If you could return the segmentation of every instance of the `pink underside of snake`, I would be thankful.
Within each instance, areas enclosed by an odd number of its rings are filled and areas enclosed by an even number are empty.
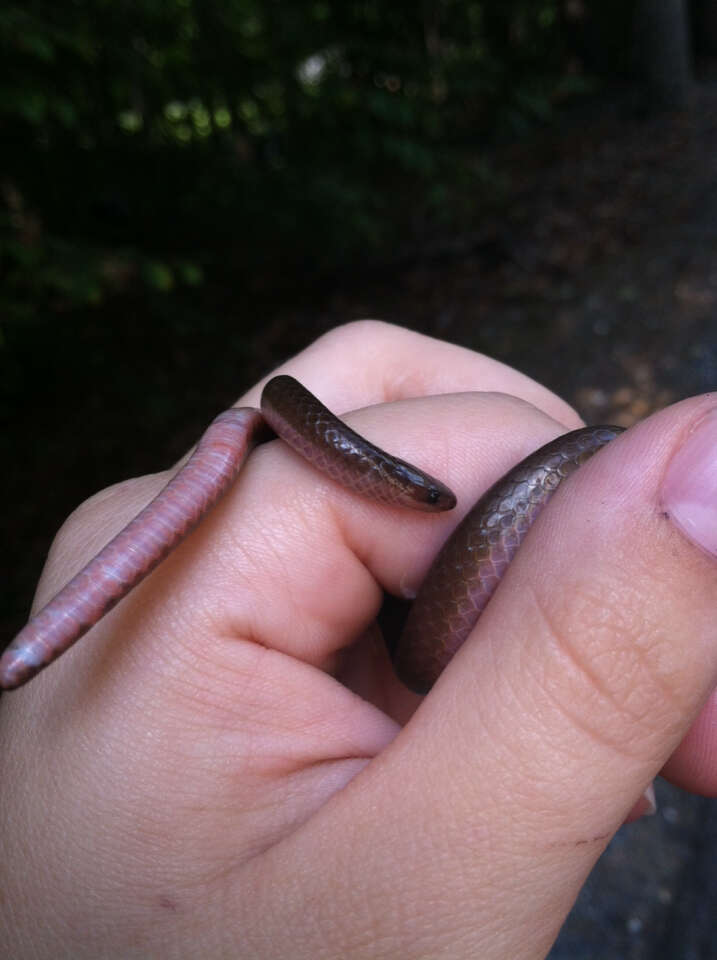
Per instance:
[[[219,415],[208,428],[191,456],[160,493],[29,621],[0,657],[0,689],[12,689],[25,683],[79,639],[158,565],[183,540],[232,484],[251,450],[267,430],[267,424],[318,469],[365,496],[420,510],[446,510],[455,506],[455,496],[441,482],[369,443],[341,422],[293,378],[282,376],[271,379],[264,390],[261,412],[250,408],[233,408]],[[595,427],[578,430],[557,439],[515,467],[480,499],[441,550],[418,596],[395,654],[396,669],[404,682],[420,692],[426,692],[470,632],[530,526],[561,481],[621,431],[616,427]]]
[[[189,533],[232,483],[265,424],[259,412],[249,407],[224,411],[210,425],[189,460],[150,503],[125,527],[43,608],[24,627],[0,657],[0,689],[11,689],[24,683],[59,656],[81,637],[155,568]]]

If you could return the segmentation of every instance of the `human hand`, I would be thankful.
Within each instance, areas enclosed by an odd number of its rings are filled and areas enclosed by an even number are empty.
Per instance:
[[[395,680],[374,624],[383,588],[401,594],[415,589],[442,540],[482,490],[529,451],[580,423],[572,410],[537,384],[490,359],[386,325],[364,322],[335,330],[285,366],[338,412],[387,401],[346,418],[373,441],[449,482],[460,498],[456,513],[433,517],[366,502],[319,476],[279,442],[257,449],[230,494],[173,556],[54,667],[0,703],[0,778],[3,842],[0,936],[13,957],[172,957],[533,958],[544,956],[596,858],[659,769],[686,788],[717,793],[717,700],[708,698],[717,680],[717,645],[713,637],[714,560],[693,546],[665,515],[666,509],[689,526],[679,458],[663,497],[662,478],[696,423],[715,406],[715,397],[689,400],[657,415],[613,443],[559,491],[529,536],[471,638],[422,704]],[[37,608],[164,484],[160,475],[123,483],[93,498],[69,519],[56,541],[36,598]],[[241,401],[257,404],[258,386]]]

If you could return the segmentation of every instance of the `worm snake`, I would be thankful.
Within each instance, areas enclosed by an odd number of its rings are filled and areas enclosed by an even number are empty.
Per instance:
[[[0,690],[21,686],[65,651],[143,579],[179,544],[232,484],[253,446],[274,432],[319,469],[337,481],[370,498],[426,511],[449,510],[457,500],[444,484],[415,467],[379,449],[347,427],[291,376],[276,376],[266,384],[260,408],[231,408],[218,416],[203,435],[191,456],[160,493],[35,615],[0,656]],[[471,631],[533,521],[563,479],[622,431],[618,426],[580,428],[554,440],[518,464],[484,494],[441,549],[420,590],[394,654],[397,673],[406,684],[418,692],[426,692]]]

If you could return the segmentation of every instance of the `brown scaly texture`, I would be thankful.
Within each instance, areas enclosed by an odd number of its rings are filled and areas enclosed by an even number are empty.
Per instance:
[[[395,653],[396,669],[402,680],[415,691],[425,693],[469,635],[533,522],[562,481],[622,431],[619,427],[598,426],[579,429],[558,438],[527,457],[496,483],[483,495],[457,528],[436,557],[413,605]]]
[[[268,382],[264,389],[261,404],[264,417],[277,434],[318,469],[338,482],[368,498],[428,511],[449,510],[455,506],[456,497],[444,484],[408,463],[382,450],[359,435],[341,421],[296,380],[288,376],[277,376]]]

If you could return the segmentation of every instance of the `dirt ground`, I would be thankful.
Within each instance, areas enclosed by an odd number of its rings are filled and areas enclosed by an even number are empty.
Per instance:
[[[171,334],[161,304],[121,305],[44,331],[41,347],[18,351],[10,365],[8,455],[16,470],[6,472],[6,502],[18,505],[3,519],[5,595],[0,623],[8,638],[22,622],[51,537],[64,516],[84,497],[115,480],[164,467],[191,444],[206,422],[256,378],[335,324],[359,317],[380,317],[492,354],[544,382],[573,403],[588,421],[630,424],[672,401],[717,387],[717,89],[702,88],[689,114],[642,117],[619,105],[576,117],[562,132],[503,150],[499,167],[511,201],[498,213],[488,213],[472,235],[425,237],[418,248],[388,264],[299,291],[216,291],[204,322],[196,324],[188,303],[185,328],[173,315]],[[688,796],[660,783],[658,816],[620,831],[596,870],[551,955],[556,960],[717,958],[717,802]],[[57,360],[71,349],[79,359],[71,369]],[[235,318],[227,335],[226,316]]]

